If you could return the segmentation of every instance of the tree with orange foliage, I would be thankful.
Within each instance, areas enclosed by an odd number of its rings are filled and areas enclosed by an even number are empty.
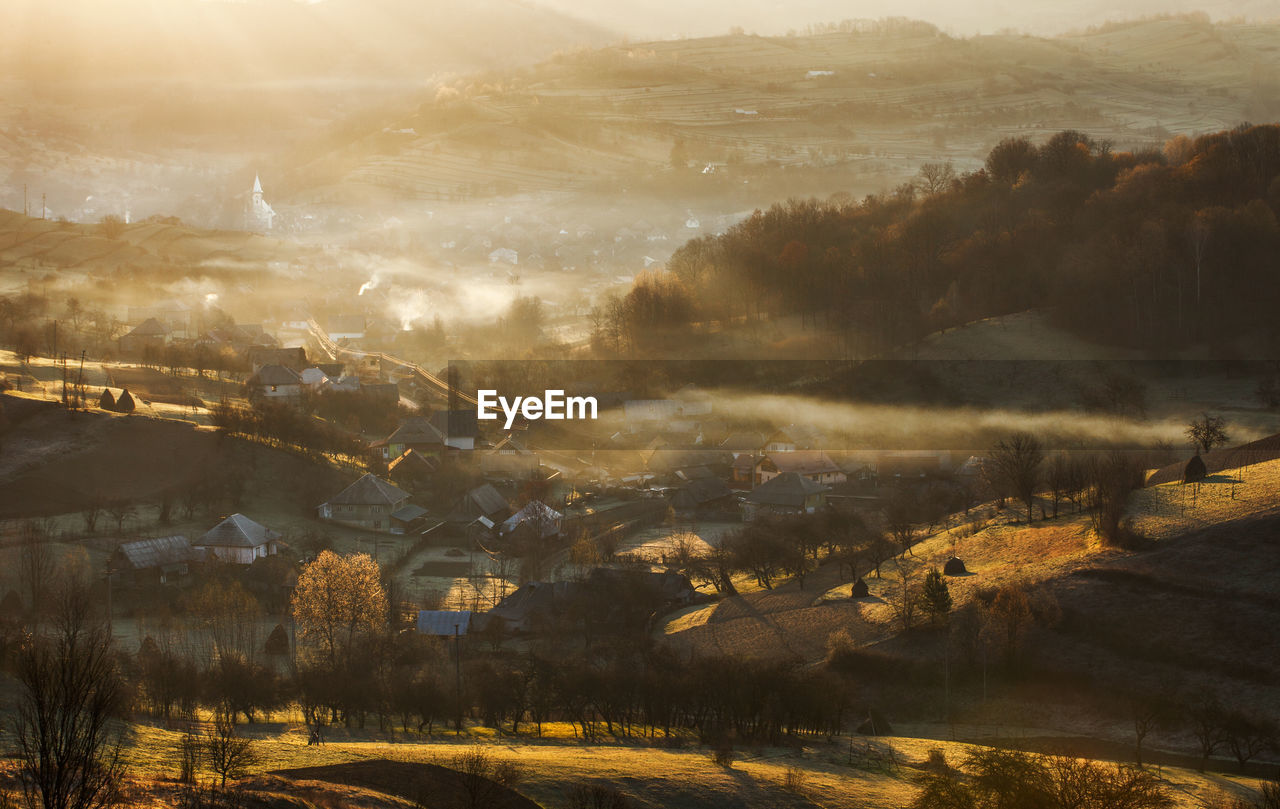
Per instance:
[[[304,648],[319,656],[334,669],[347,663],[355,641],[363,634],[377,632],[385,626],[388,614],[388,599],[381,580],[379,567],[367,553],[344,556],[325,550],[301,572],[292,599],[293,614]]]

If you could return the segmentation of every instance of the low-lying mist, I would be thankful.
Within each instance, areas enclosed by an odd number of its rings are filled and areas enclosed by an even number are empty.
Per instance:
[[[715,413],[731,420],[760,420],[779,425],[797,424],[822,433],[835,447],[890,449],[944,449],[983,448],[1014,431],[1028,432],[1038,437],[1047,447],[1064,449],[1147,448],[1185,443],[1185,423],[1172,418],[1141,420],[1069,410],[1031,412],[1000,408],[953,407],[848,403],[790,395],[767,395],[741,391],[716,393],[712,398]],[[1248,428],[1236,428],[1232,437],[1242,442],[1261,437],[1261,433]]]

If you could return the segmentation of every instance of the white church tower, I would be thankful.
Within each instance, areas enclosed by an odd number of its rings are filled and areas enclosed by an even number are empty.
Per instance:
[[[272,207],[265,201],[259,176],[255,174],[250,204],[246,213],[246,229],[254,231],[268,231],[272,229],[275,213]]]

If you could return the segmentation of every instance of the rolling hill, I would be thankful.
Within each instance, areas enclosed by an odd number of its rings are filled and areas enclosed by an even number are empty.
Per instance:
[[[915,173],[923,160],[954,160],[960,168],[973,167],[1000,137],[1078,128],[1123,147],[1159,145],[1171,134],[1202,132],[1275,117],[1280,55],[1270,44],[1279,29],[1273,24],[1213,24],[1202,18],[1180,17],[1105,26],[1083,33],[1048,38],[1005,34],[962,38],[948,36],[929,24],[900,21],[854,24],[804,36],[768,37],[737,35],[632,44],[563,54],[534,68],[460,79],[424,97],[416,113],[345,132],[346,143],[323,154],[301,149],[288,173],[287,188],[300,200],[377,189],[401,197],[436,199],[534,192],[662,189],[685,202],[714,195],[744,205],[769,203],[784,195],[872,191]],[[674,159],[692,166],[684,171],[671,171]]]

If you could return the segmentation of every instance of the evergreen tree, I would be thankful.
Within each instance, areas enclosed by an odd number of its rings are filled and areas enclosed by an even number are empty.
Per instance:
[[[945,622],[953,603],[948,586],[940,570],[934,566],[926,575],[920,596],[921,606],[936,625]]]

